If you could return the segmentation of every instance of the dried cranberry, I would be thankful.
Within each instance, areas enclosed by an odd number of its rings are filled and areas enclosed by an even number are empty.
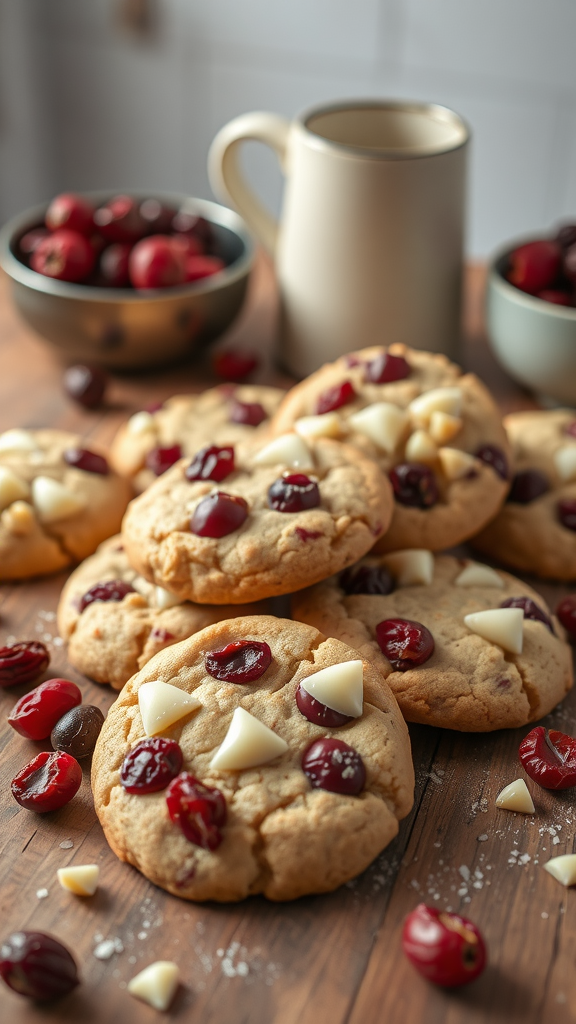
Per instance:
[[[323,536],[323,531],[311,531],[297,525],[294,532],[299,539],[304,542],[317,539]]]
[[[24,737],[35,741],[46,739],[59,719],[68,711],[82,702],[82,693],[74,682],[59,677],[44,682],[19,699],[13,708],[8,718],[9,724]]]
[[[109,474],[109,466],[105,457],[86,449],[74,448],[72,449],[66,449],[63,454],[64,461],[69,465],[83,471],[105,476]]]
[[[63,228],[50,235],[40,242],[31,255],[30,264],[33,270],[41,274],[55,279],[73,283],[79,282],[86,278],[92,271],[95,260],[94,252],[88,240],[78,232]]]
[[[90,409],[95,408],[101,403],[105,393],[108,381],[106,373],[101,368],[82,364],[70,366],[64,373],[64,387],[68,395],[84,407]]]
[[[194,457],[192,461],[185,471],[186,478],[191,481],[204,480],[212,480],[216,482],[221,482],[235,470],[234,448],[230,446],[222,447],[211,445],[200,450]]]
[[[519,758],[528,776],[545,789],[560,790],[576,786],[576,739],[556,730],[546,730],[543,726],[535,727],[524,739],[519,746]]]
[[[82,780],[82,770],[75,758],[64,752],[41,752],[19,771],[12,781],[11,788],[14,798],[21,806],[39,813],[44,813],[59,809],[70,801],[78,791]]]
[[[268,492],[268,503],[270,508],[283,513],[297,513],[320,505],[320,494],[318,484],[302,473],[288,473],[274,482]]]
[[[213,358],[213,366],[217,375],[226,380],[235,381],[241,381],[255,370],[259,363],[259,358],[255,353],[229,349],[215,354]]]
[[[305,751],[302,758],[302,768],[313,788],[321,788],[328,791],[351,796],[358,795],[364,787],[366,776],[365,766],[361,757],[354,749],[341,740],[325,737],[314,741]]]
[[[393,577],[385,567],[380,565],[359,565],[348,568],[341,573],[339,580],[340,585],[346,594],[357,594],[386,595],[391,593],[394,589]]]
[[[318,414],[324,414],[335,410],[354,400],[357,396],[352,384],[348,379],[340,384],[335,385],[327,389],[319,395],[316,402],[315,411]]]
[[[366,381],[373,383],[388,383],[407,378],[410,374],[411,368],[407,361],[403,357],[384,352],[368,363],[366,365],[365,377]]]
[[[129,259],[129,274],[131,283],[135,288],[143,290],[171,287],[184,283],[186,277],[185,260],[180,250],[174,246],[170,237],[161,235],[154,235],[137,242],[131,252]]]
[[[31,999],[42,1001],[50,1000],[66,995],[79,984],[77,966],[69,950],[55,938],[45,933],[34,931],[13,932],[0,946],[0,975],[5,983],[14,991]]]
[[[395,498],[399,503],[411,507],[428,508],[434,505],[438,499],[438,488],[433,471],[426,465],[414,462],[397,464],[389,474],[393,489]]]
[[[267,413],[260,403],[247,403],[235,401],[232,407],[230,415],[230,421],[255,427],[259,426],[267,417]]]
[[[50,737],[52,747],[56,750],[63,751],[77,759],[82,759],[92,754],[104,722],[104,715],[98,707],[90,705],[80,705],[65,713],[57,722],[53,728]]]
[[[98,266],[100,281],[104,287],[123,288],[128,287],[130,283],[129,276],[129,259],[132,248],[131,243],[114,243],[104,248],[100,256]]]
[[[523,504],[527,504],[535,500],[548,491],[550,486],[547,477],[541,472],[537,470],[525,470],[518,473],[514,476],[507,501]]]
[[[248,516],[248,504],[243,498],[222,492],[216,492],[203,499],[196,507],[190,522],[191,532],[199,536],[217,539],[232,533],[244,523]]]
[[[225,269],[226,264],[221,258],[209,255],[190,255],[185,258],[185,282],[191,282],[209,277]]]
[[[167,643],[175,638],[174,634],[173,634],[164,628],[156,626],[152,630],[150,634],[150,640],[160,643]]]
[[[0,647],[0,687],[7,687],[30,682],[38,678],[47,668],[50,662],[50,655],[45,645],[38,641],[24,641],[9,647]]]
[[[176,741],[160,737],[153,737],[142,740],[130,750],[124,759],[120,775],[121,784],[128,793],[143,794],[155,792],[165,789],[181,770],[183,759],[182,750]]]
[[[576,420],[572,420],[565,428],[565,433],[569,436],[576,437]]]
[[[161,475],[165,472],[182,457],[182,447],[178,444],[166,447],[157,447],[151,450],[146,456],[146,466],[150,470],[157,476]]]
[[[341,727],[352,720],[352,716],[347,716],[330,708],[316,699],[300,684],[296,692],[295,698],[298,709],[305,718],[312,723],[329,729]]]
[[[504,453],[497,445],[486,444],[479,447],[475,453],[475,457],[491,467],[502,479],[507,480],[509,472],[507,459]]]
[[[573,642],[576,641],[576,595],[569,595],[560,601],[556,609],[556,614],[563,627],[567,631],[569,639]]]
[[[179,826],[185,837],[191,842],[207,850],[215,850],[223,840],[221,829],[226,822],[227,810],[224,796],[217,788],[206,786],[188,772],[183,772],[170,783],[167,793],[166,800],[169,814],[172,821]]]
[[[256,681],[266,672],[272,661],[272,655],[269,645],[265,642],[246,640],[230,642],[224,648],[208,653],[205,657],[205,667],[207,672],[216,679],[232,683],[250,683]]]
[[[146,234],[148,226],[141,214],[137,202],[127,195],[120,195],[115,197],[94,212],[94,225],[104,238],[110,242],[135,242]]]
[[[523,608],[525,619],[531,619],[542,622],[552,633],[554,632],[551,619],[531,598],[524,596],[512,597],[506,599],[501,603],[500,607],[505,608]]]
[[[135,592],[134,588],[128,583],[122,580],[119,579],[96,583],[84,594],[80,600],[78,609],[80,613],[89,605],[95,602],[122,601],[127,594]]]
[[[524,244],[514,250],[509,256],[510,268],[507,274],[508,280],[516,287],[528,293],[534,293],[548,287],[556,276],[560,267],[562,252],[560,246],[555,242],[548,240],[538,240]]]
[[[93,219],[94,209],[91,203],[80,195],[69,193],[64,193],[55,197],[51,202],[46,212],[45,219],[46,226],[52,231],[62,228],[67,228],[88,236],[93,230]]]
[[[561,499],[557,504],[557,512],[560,523],[566,528],[572,531],[576,531],[576,499]]]
[[[171,229],[173,219],[176,213],[175,209],[165,205],[155,198],[149,198],[140,203],[139,209],[139,213],[145,223],[150,234],[162,233],[160,234],[168,233]]]
[[[403,926],[402,943],[405,954],[418,971],[429,981],[445,987],[454,987],[469,983],[479,976],[485,968],[487,957],[485,942],[477,926],[469,920],[455,913],[427,906],[422,902],[407,917]]]
[[[434,638],[428,629],[422,624],[413,620],[397,619],[387,619],[379,623],[375,628],[376,638],[381,650],[388,659],[395,671],[407,671],[426,662],[434,652]]]

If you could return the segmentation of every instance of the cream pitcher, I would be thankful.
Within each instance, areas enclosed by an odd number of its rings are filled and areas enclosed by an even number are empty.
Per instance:
[[[280,361],[299,378],[347,352],[370,345],[403,342],[413,347],[454,355],[459,335],[467,151],[470,132],[462,119],[448,108],[430,104],[372,100],[343,102],[311,109],[291,122],[272,113],[254,112],[238,117],[223,127],[212,143],[209,155],[209,175],[215,193],[236,207],[258,239],[274,257],[281,299]],[[276,152],[286,179],[281,219],[279,225],[250,189],[239,166],[240,146],[247,139],[268,143]]]

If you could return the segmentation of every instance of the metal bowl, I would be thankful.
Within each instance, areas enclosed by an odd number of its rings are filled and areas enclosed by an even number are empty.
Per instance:
[[[26,231],[43,223],[47,205],[35,206],[9,221],[0,232],[0,264],[12,280],[14,301],[22,317],[68,361],[82,361],[117,369],[144,368],[183,358],[200,344],[214,339],[228,327],[242,306],[254,258],[254,247],[243,221],[234,211],[215,203],[176,194],[131,192],[135,198],[145,199],[151,195],[163,202],[206,218],[212,224],[218,249],[228,265],[218,274],[193,283],[167,289],[142,292],[63,282],[37,273],[21,262],[16,255],[18,241]],[[83,194],[97,206],[110,198],[111,192]]]

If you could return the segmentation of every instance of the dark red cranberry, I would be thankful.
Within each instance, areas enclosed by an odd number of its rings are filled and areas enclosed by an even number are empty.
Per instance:
[[[576,531],[576,499],[561,499],[557,504],[557,512],[560,523],[566,528],[572,531]]]
[[[12,646],[0,647],[0,688],[8,687],[30,682],[38,678],[47,668],[50,662],[50,655],[45,645],[38,641],[23,641]]]
[[[383,565],[358,565],[346,569],[340,575],[339,582],[342,589],[349,595],[357,594],[384,595],[390,594],[394,589],[394,583],[392,575]]]
[[[135,593],[134,588],[128,583],[120,579],[96,583],[84,594],[80,600],[78,609],[80,613],[89,605],[95,602],[109,602],[107,601],[120,602],[128,593]]]
[[[294,533],[299,539],[304,542],[317,539],[323,536],[323,531],[316,531],[308,530],[302,527],[296,526]]]
[[[251,683],[257,680],[266,672],[272,661],[272,654],[269,645],[265,642],[246,640],[239,640],[227,644],[224,648],[208,653],[205,657],[205,669],[213,677],[219,680],[237,684]]]
[[[215,445],[211,445],[204,448],[199,451],[185,470],[185,476],[189,481],[206,480],[221,482],[235,470],[234,450],[232,446],[219,447]]]
[[[335,410],[354,400],[357,396],[352,384],[348,379],[340,384],[335,385],[327,389],[319,395],[316,402],[315,411],[318,414],[324,414]]]
[[[576,224],[568,223],[567,224],[561,225],[554,240],[564,249],[568,248],[576,243]]]
[[[221,258],[209,255],[188,255],[185,260],[185,282],[191,282],[212,276],[225,268],[226,264]]]
[[[171,230],[177,233],[184,234],[191,234],[201,239],[205,247],[210,247],[213,242],[213,231],[212,226],[208,220],[196,214],[187,211],[181,210],[174,216],[171,226]]]
[[[141,214],[137,202],[129,196],[121,195],[114,198],[95,211],[93,218],[95,227],[108,242],[134,243],[143,237],[148,230],[148,226]]]
[[[411,507],[428,508],[434,505],[438,499],[438,488],[434,474],[430,467],[419,463],[411,462],[399,464],[392,469],[389,475],[395,498],[399,503]]]
[[[317,482],[312,480],[304,474],[298,473],[288,473],[274,482],[268,492],[268,503],[270,508],[283,513],[297,513],[320,505],[320,494]]]
[[[226,802],[223,795],[217,788],[206,786],[188,772],[182,772],[169,785],[166,798],[169,815],[172,821],[179,826],[185,837],[191,842],[207,850],[215,850],[222,841],[221,828],[226,824],[227,812]]]
[[[41,813],[46,813],[60,808],[69,802],[77,792],[82,780],[82,770],[78,762],[70,755],[61,751],[45,752],[40,753],[19,771],[12,781],[11,790],[15,800],[24,808]]]
[[[242,380],[248,376],[256,369],[259,364],[259,358],[255,353],[249,352],[243,352],[238,350],[229,349],[215,354],[213,358],[213,367],[216,374],[223,379],[237,382]]]
[[[508,280],[519,289],[533,294],[546,288],[551,284],[559,271],[562,255],[562,251],[558,243],[545,239],[527,243],[514,250],[509,256],[509,270],[507,276]]]
[[[82,702],[82,693],[74,682],[59,677],[44,682],[19,699],[14,706],[8,718],[9,724],[24,737],[36,741],[46,739],[59,719],[67,712]]]
[[[156,476],[160,476],[179,460],[182,456],[182,447],[178,444],[167,447],[157,447],[151,450],[146,456],[146,467],[152,471]]]
[[[62,228],[50,235],[39,243],[31,255],[30,264],[33,270],[44,275],[60,280],[75,283],[79,282],[88,277],[94,267],[95,257],[94,252],[88,240],[78,232]]]
[[[104,397],[108,381],[107,374],[101,369],[97,367],[83,364],[75,364],[66,370],[64,376],[64,387],[67,394],[85,408],[92,409],[100,405]]]
[[[174,246],[170,237],[161,235],[155,235],[143,239],[136,244],[130,253],[129,262],[129,269],[130,281],[135,288],[143,290],[170,287],[184,283],[186,276],[185,260],[179,249]]]
[[[193,235],[180,234],[171,236],[173,245],[180,250],[185,260],[192,256],[200,256],[204,255],[205,249],[204,244],[201,239]]]
[[[0,976],[11,989],[19,994],[38,1001],[47,1001],[69,994],[79,983],[77,965],[68,949],[50,934],[34,931],[19,931],[11,934],[0,946]]]
[[[424,663],[430,658],[434,651],[434,638],[428,629],[422,624],[413,620],[397,619],[388,619],[379,623],[376,627],[376,639],[380,648],[389,661],[395,671],[407,671]]]
[[[132,248],[131,243],[114,243],[104,248],[100,256],[98,267],[100,279],[103,286],[117,288],[124,288],[130,285],[129,273],[129,259]]]
[[[371,361],[366,366],[365,377],[366,381],[373,383],[388,383],[407,378],[411,372],[411,367],[403,357],[384,352]]]
[[[305,751],[302,758],[302,768],[313,788],[321,788],[328,791],[351,796],[358,795],[364,788],[366,776],[365,766],[361,757],[355,750],[343,741],[326,736],[313,742]]]
[[[105,476],[109,474],[109,468],[108,463],[105,457],[86,449],[74,448],[72,449],[66,449],[63,454],[64,461],[72,467],[79,469],[83,471]]]
[[[530,731],[519,745],[519,758],[524,769],[530,778],[544,788],[552,790],[562,790],[576,786],[576,739],[559,731],[546,729],[540,725]]]
[[[558,289],[545,289],[536,293],[536,297],[544,301],[563,306],[572,306],[573,304],[571,295],[566,291]]]
[[[516,474],[512,481],[512,485],[507,500],[516,503],[527,504],[537,499],[549,490],[550,486],[548,479],[545,474],[537,470],[525,470]]]
[[[255,427],[259,426],[267,417],[267,414],[263,406],[259,403],[248,403],[235,401],[232,407],[230,415],[230,421]]]
[[[571,642],[576,642],[576,595],[569,595],[560,601],[556,609],[556,614],[560,622],[568,634],[568,637]]]
[[[175,635],[164,628],[156,626],[152,630],[150,634],[150,640],[159,643],[167,643],[175,639]]]
[[[52,231],[65,228],[78,232],[83,235],[89,235],[94,231],[93,219],[94,209],[92,204],[81,196],[71,193],[63,193],[54,198],[48,207],[45,217],[46,226]]]
[[[499,447],[490,444],[486,444],[479,447],[475,453],[475,457],[491,467],[502,479],[507,480],[509,471],[507,459],[504,453]]]
[[[243,498],[223,492],[216,492],[203,499],[196,507],[190,522],[191,532],[199,536],[208,537],[216,539],[227,535],[240,528],[248,517],[249,508],[247,503]]]
[[[319,701],[308,693],[301,683],[296,691],[296,703],[299,710],[304,717],[312,723],[329,729],[341,727],[352,720],[352,716],[347,716],[332,709]]]
[[[45,238],[49,237],[50,232],[45,228],[33,228],[20,238],[18,245],[21,255],[27,262],[38,246]]]
[[[140,203],[139,209],[139,213],[146,225],[149,234],[166,234],[170,232],[176,211],[172,208],[163,204],[158,200],[154,198],[149,198]]]
[[[501,603],[500,607],[505,608],[522,608],[524,612],[524,618],[531,619],[542,622],[552,633],[554,632],[551,619],[531,598],[524,596],[519,597],[511,597],[506,599]]]
[[[473,922],[453,912],[443,911],[435,907],[429,907],[422,903],[406,917],[403,929],[402,943],[405,954],[418,971],[429,981],[444,987],[454,987],[470,983],[480,975],[485,967],[487,959],[486,947],[481,933]]]
[[[576,283],[576,243],[568,247],[564,252],[562,269],[565,276],[572,284]]]
[[[129,793],[140,795],[159,791],[167,788],[169,784],[181,771],[183,760],[182,750],[176,741],[160,737],[153,737],[142,740],[130,750],[124,759],[121,770],[120,779],[123,788]]]
[[[93,752],[104,722],[104,715],[98,707],[90,705],[80,705],[65,713],[53,727],[50,738],[53,749],[65,752],[78,760],[90,756]]]

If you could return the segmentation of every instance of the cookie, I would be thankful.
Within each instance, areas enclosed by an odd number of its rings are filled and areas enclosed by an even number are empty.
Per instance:
[[[185,899],[235,901],[259,892],[273,900],[290,900],[308,893],[331,891],[366,868],[398,832],[398,820],[408,814],[413,801],[414,778],[407,730],[392,694],[377,669],[345,645],[302,624],[266,615],[225,620],[156,655],[124,688],[108,714],[94,753],[92,774],[95,808],[110,846],[119,858],[132,864],[157,885]],[[154,733],[158,771],[150,771],[150,759],[138,744]],[[322,697],[348,712],[343,714],[311,696],[305,687],[322,691]],[[151,775],[161,789],[149,792]],[[196,801],[188,814],[186,801]]]
[[[352,563],[368,551],[387,527],[392,513],[391,486],[374,461],[354,447],[323,438],[305,442],[293,432],[264,445],[255,443],[222,448],[206,447],[191,460],[182,460],[130,504],[122,529],[128,560],[143,577],[187,600],[216,604],[248,602],[289,592],[319,580]]]
[[[0,580],[12,580],[43,575],[57,571],[89,556],[102,541],[117,532],[132,492],[129,482],[112,471],[102,453],[84,447],[85,442],[76,435],[53,429],[35,430],[12,429],[0,434]]]
[[[172,396],[155,411],[135,413],[119,430],[111,445],[110,460],[117,472],[131,478],[136,492],[140,493],[182,456],[191,456],[206,444],[225,445],[266,435],[271,417],[285,393],[282,389],[258,385],[232,385],[226,384],[207,390],[200,394]]]
[[[576,580],[576,411],[563,409],[551,411],[534,411],[513,413],[506,417],[504,422],[512,448],[515,474],[507,501],[498,514],[473,540],[473,546],[495,559],[514,568],[541,576],[561,580]]]
[[[514,576],[450,556],[433,556],[430,552],[413,550],[363,559],[358,565],[292,598],[294,618],[312,625],[354,647],[363,657],[372,659],[388,681],[406,720],[468,732],[480,732],[519,727],[546,715],[572,687],[572,658],[562,627],[550,613],[542,597]]]
[[[234,606],[200,605],[181,601],[169,592],[151,584],[133,570],[128,562],[120,535],[105,542],[71,574],[62,591],[57,616],[59,633],[68,644],[68,660],[79,670],[98,683],[107,684],[118,690],[159,651],[194,634],[208,625],[238,614],[262,614],[268,611],[265,602],[256,605]]]
[[[416,547],[438,550],[450,547],[473,535],[498,512],[507,492],[509,449],[499,413],[487,389],[474,374],[462,374],[461,369],[441,355],[412,350],[397,343],[386,349],[377,346],[354,353],[325,366],[289,391],[272,420],[271,429],[275,434],[294,428],[304,436],[326,434],[351,442],[373,458],[390,477],[396,494],[392,525],[374,550],[385,551]]]

